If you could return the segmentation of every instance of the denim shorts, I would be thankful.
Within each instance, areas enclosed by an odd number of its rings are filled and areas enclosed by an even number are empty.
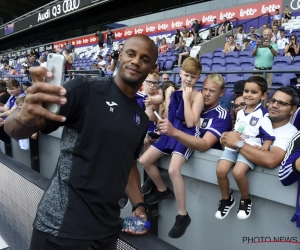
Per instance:
[[[249,166],[253,171],[256,166],[256,165],[251,162],[247,159],[240,153],[236,151],[227,150],[225,149],[222,154],[220,158],[220,160],[226,160],[234,163],[238,162],[242,162]]]

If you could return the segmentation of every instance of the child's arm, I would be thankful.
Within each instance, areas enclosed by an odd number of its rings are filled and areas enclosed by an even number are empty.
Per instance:
[[[166,89],[165,94],[165,117],[168,118],[168,114],[170,101],[172,93],[176,90],[171,86],[170,87]]]
[[[5,117],[12,113],[12,110],[13,112],[16,108],[17,107],[12,107],[11,109],[4,112],[0,114],[0,117]]]
[[[261,146],[260,150],[265,151],[269,151],[271,145],[273,141],[274,140],[264,140],[262,147]]]
[[[183,93],[182,97],[184,102],[184,115],[186,124],[188,128],[195,126],[195,125],[200,118],[200,116],[204,102],[203,95],[201,92],[193,92],[193,88],[187,87],[183,89]]]

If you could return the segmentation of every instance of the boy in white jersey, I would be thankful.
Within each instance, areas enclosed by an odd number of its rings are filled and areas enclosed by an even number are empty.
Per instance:
[[[249,190],[248,180],[246,174],[249,169],[254,169],[255,165],[239,153],[239,149],[246,143],[263,150],[268,151],[272,143],[275,139],[271,122],[269,115],[266,109],[262,107],[261,102],[266,98],[268,85],[265,79],[259,76],[251,76],[246,82],[244,87],[243,96],[245,102],[247,106],[238,112],[234,130],[235,131],[241,134],[241,140],[238,144],[236,150],[226,147],[222,154],[218,163],[216,171],[219,187],[221,192],[222,198],[219,202],[219,208],[215,215],[216,219],[224,219],[228,214],[230,210],[235,204],[234,198],[229,193],[229,181],[227,175],[234,165],[233,176],[241,193],[241,198],[237,216],[240,219],[246,219],[250,216],[252,203],[249,194]]]

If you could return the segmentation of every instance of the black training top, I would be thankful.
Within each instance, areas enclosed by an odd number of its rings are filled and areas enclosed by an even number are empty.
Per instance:
[[[46,119],[46,128],[42,133],[49,133],[55,130],[61,125],[65,125],[61,140],[61,150],[56,170],[49,187],[43,197],[39,206],[34,224],[35,229],[63,238],[96,240],[106,238],[117,234],[117,228],[120,211],[118,201],[124,193],[133,161],[138,158],[143,142],[148,124],[148,117],[137,103],[135,97],[129,98],[121,91],[112,78],[103,78],[99,80],[89,82],[83,77],[79,77],[63,85],[67,91],[67,104],[61,107],[60,114],[68,118],[64,124],[52,121]]]

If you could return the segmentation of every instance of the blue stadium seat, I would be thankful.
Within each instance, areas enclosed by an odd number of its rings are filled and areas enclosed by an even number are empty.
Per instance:
[[[274,64],[275,66],[279,66],[283,67],[291,64],[292,58],[289,56],[278,56],[274,58]]]

